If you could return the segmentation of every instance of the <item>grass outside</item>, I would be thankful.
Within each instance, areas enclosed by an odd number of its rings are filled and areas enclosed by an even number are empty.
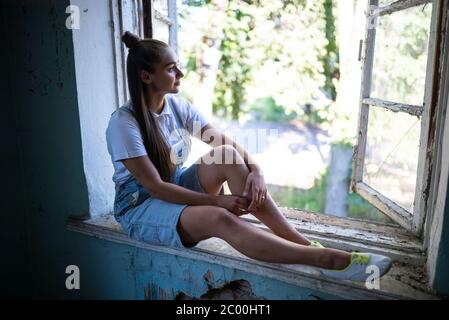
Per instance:
[[[325,209],[325,205],[327,184],[327,179],[328,171],[326,171],[320,178],[316,180],[313,188],[306,190],[299,189],[294,187],[288,187],[272,185],[269,184],[267,187],[274,200],[279,206],[309,211],[317,213],[324,213]],[[347,198],[348,212],[348,217],[353,218],[367,220],[380,223],[394,223],[391,219],[383,214],[357,194],[355,193],[350,193]]]

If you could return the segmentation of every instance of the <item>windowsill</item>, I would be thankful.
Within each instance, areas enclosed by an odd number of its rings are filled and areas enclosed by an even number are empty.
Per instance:
[[[393,266],[387,275],[380,279],[380,290],[369,290],[362,284],[349,281],[340,281],[323,278],[315,268],[301,265],[286,265],[266,263],[251,259],[240,254],[221,239],[213,238],[202,242],[192,249],[181,249],[159,246],[133,240],[127,236],[111,214],[86,220],[70,219],[67,224],[67,229],[95,237],[154,251],[166,253],[217,264],[296,285],[350,299],[434,299],[439,298],[428,289],[426,275],[424,271],[425,259],[420,241],[409,234],[399,227],[388,225],[384,225],[351,219],[345,219],[283,208],[284,213],[289,217],[293,213],[297,218],[289,220],[295,225],[297,229],[310,239],[319,240],[325,246],[347,250],[367,251],[389,255],[394,261]],[[254,218],[248,216],[243,218],[262,228],[266,228]]]

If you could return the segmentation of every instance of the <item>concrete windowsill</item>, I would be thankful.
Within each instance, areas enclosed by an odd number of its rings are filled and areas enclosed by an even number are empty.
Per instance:
[[[350,299],[438,299],[427,286],[427,278],[424,271],[425,256],[422,252],[421,243],[399,227],[388,225],[383,225],[356,220],[332,217],[284,208],[286,216],[295,218],[290,220],[298,230],[310,239],[318,240],[326,246],[346,250],[368,251],[386,254],[393,258],[394,263],[389,273],[380,279],[380,289],[369,290],[364,284],[347,281],[339,281],[327,279],[321,276],[315,268],[302,265],[287,265],[267,263],[254,260],[242,255],[221,239],[213,238],[202,242],[192,249],[181,249],[159,246],[133,240],[127,236],[111,214],[86,220],[70,219],[67,224],[67,229],[99,238],[150,250],[218,264],[303,287]],[[248,216],[243,218],[262,228],[267,229],[255,219]]]

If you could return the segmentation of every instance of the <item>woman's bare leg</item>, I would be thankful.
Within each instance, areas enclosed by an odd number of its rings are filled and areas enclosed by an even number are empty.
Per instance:
[[[262,261],[273,263],[298,264],[304,264],[329,269],[344,269],[350,262],[350,254],[341,250],[313,248],[297,244],[282,238],[256,227],[250,223],[239,218],[223,208],[211,206],[188,206],[183,210],[178,226],[178,231],[181,237],[185,242],[190,243],[198,242],[213,237],[217,237],[224,240],[241,253],[251,258]]]
[[[225,159],[233,159],[232,164],[223,164],[224,160],[218,163],[207,164],[200,162],[198,169],[199,180],[204,189],[209,193],[217,194],[225,180],[227,182],[232,194],[239,195],[243,194],[246,178],[249,174],[249,170],[236,150],[230,146],[221,146],[211,150],[215,152],[222,153]],[[271,196],[267,192],[267,198],[263,204],[255,211],[251,213],[274,232],[277,235],[283,238],[302,245],[309,245],[310,241],[303,236],[291,225],[278,208]],[[202,158],[211,156],[209,153]],[[251,198],[250,193],[247,198]],[[225,152],[229,155],[224,156]]]

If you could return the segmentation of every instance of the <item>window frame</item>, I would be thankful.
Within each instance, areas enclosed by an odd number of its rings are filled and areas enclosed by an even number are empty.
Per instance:
[[[153,38],[155,29],[153,25],[156,20],[164,24],[168,29],[168,33],[169,37],[168,41],[170,46],[178,53],[178,32],[177,5],[176,0],[162,0],[166,1],[167,7],[168,15],[166,15],[155,8],[153,4],[154,0],[141,0],[144,11],[144,25],[143,25],[145,37],[149,38]]]
[[[113,41],[114,68],[115,72],[116,94],[117,108],[123,105],[126,101],[130,99],[128,91],[128,86],[126,72],[126,55],[127,57],[126,47],[122,44],[121,37],[126,30],[136,34],[140,37],[144,37],[144,21],[142,11],[143,13],[143,4],[141,0],[109,0],[110,13],[111,19],[111,25]]]
[[[305,212],[298,219],[289,219],[297,230],[314,240],[320,240],[324,245],[345,250],[359,250],[375,252],[391,256],[395,262],[402,262],[398,268],[415,266],[419,269],[426,265],[430,285],[434,279],[440,244],[442,240],[441,222],[444,218],[445,204],[447,193],[448,169],[444,160],[449,156],[449,115],[445,111],[449,106],[448,99],[449,89],[446,85],[449,81],[449,36],[447,32],[435,45],[442,50],[434,49],[440,56],[433,81],[440,83],[441,90],[433,93],[438,101],[434,114],[438,119],[431,123],[435,128],[435,142],[429,152],[435,160],[430,181],[428,209],[429,213],[426,217],[426,232],[424,241],[412,235],[402,228],[347,218],[341,218]],[[326,291],[337,292],[352,298],[368,297],[373,298],[392,297],[390,288],[385,288],[384,292],[371,291],[362,288],[354,287],[350,284],[324,280],[312,274],[299,273],[284,266],[262,263],[227,254],[229,247],[221,243],[219,249],[212,245],[193,250],[175,249],[148,245],[129,239],[115,222],[112,214],[109,212],[104,215],[95,215],[88,220],[72,217],[67,221],[67,229],[103,239],[146,249],[197,259],[203,259],[207,262],[213,261],[234,268],[251,272],[257,271],[262,275],[276,274],[275,278],[300,285],[322,289],[325,285]],[[145,9],[145,0],[110,0],[111,32],[113,40],[117,100],[126,98],[125,49],[120,39],[123,30],[129,30],[141,35],[145,32],[143,25],[146,17],[137,13]],[[448,9],[449,4],[445,3],[441,10],[444,14],[441,25],[449,30]],[[413,289],[404,283],[394,284],[395,288],[405,293]],[[261,228],[265,228],[262,224],[250,217],[248,220]],[[415,269],[411,269],[412,279],[416,279]],[[124,11],[128,11],[128,18],[122,17]],[[297,216],[301,211],[290,209]],[[287,208],[281,208],[288,218]],[[130,10],[136,14],[129,14]],[[117,103],[117,108],[122,104]]]
[[[428,177],[432,175],[432,152],[429,152],[435,140],[434,123],[434,115],[438,100],[436,95],[438,84],[436,71],[439,67],[439,53],[441,49],[438,32],[441,28],[443,0],[399,0],[385,6],[379,7],[379,0],[368,0],[367,22],[365,44],[362,73],[362,83],[360,101],[358,140],[354,150],[354,168],[350,188],[400,225],[420,238],[423,234],[424,226],[426,217],[425,213],[429,207],[429,189],[432,183]],[[370,28],[370,21],[384,15],[390,15],[400,11],[424,4],[432,4],[432,12],[428,52],[424,102],[422,106],[404,104],[370,97],[375,46],[376,28]],[[413,116],[421,117],[421,130],[420,145],[414,203],[414,212],[410,213],[395,202],[373,188],[363,181],[363,177],[369,108],[378,107],[395,112],[404,112]],[[178,41],[177,32],[178,26],[176,0],[165,0],[168,8],[168,16],[157,10],[153,4],[155,0],[141,0],[142,6],[144,8],[142,34],[152,38],[155,30],[154,21],[162,22],[168,29],[169,43],[178,53]],[[370,10],[373,6],[377,10]]]
[[[442,27],[443,11],[443,0],[400,0],[379,8],[379,0],[368,0],[366,33],[364,42],[365,46],[362,67],[362,82],[360,100],[357,142],[354,148],[354,165],[350,188],[357,193],[386,215],[403,227],[419,237],[423,235],[424,225],[429,204],[430,196],[429,192],[432,182],[428,177],[432,177],[432,169],[433,155],[432,151],[435,140],[435,114],[438,101],[436,93],[438,93],[438,71],[441,62],[439,58],[441,49],[440,31]],[[432,12],[429,41],[424,102],[422,106],[404,104],[371,97],[371,90],[376,39],[376,24],[378,17],[395,13],[425,4],[432,4]],[[414,212],[411,213],[363,181],[369,112],[372,107],[385,109],[395,112],[404,112],[413,116],[421,117],[421,132],[414,205]]]

